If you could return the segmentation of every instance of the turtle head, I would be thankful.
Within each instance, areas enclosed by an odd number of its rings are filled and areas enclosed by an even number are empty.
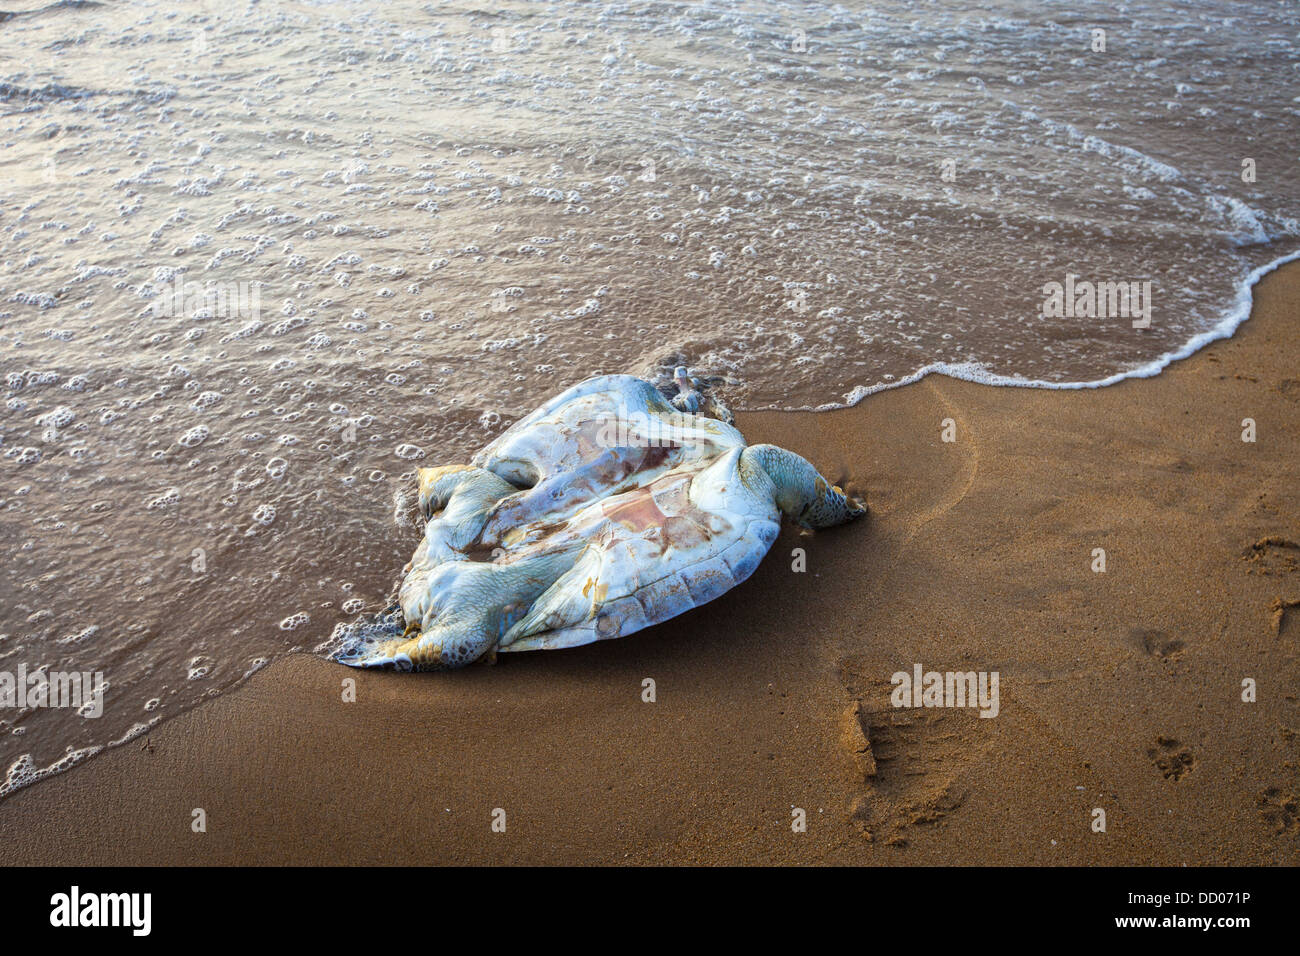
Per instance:
[[[844,523],[858,518],[866,514],[866,506],[847,496],[839,486],[829,484],[818,474],[815,484],[816,496],[805,505],[803,513],[795,519],[808,528],[824,528]]]
[[[813,529],[828,527],[847,522],[865,514],[867,508],[850,498],[837,486],[832,485],[808,461],[793,453],[773,445],[754,445],[745,449],[741,457],[749,466],[759,468],[770,480],[774,489],[776,505],[783,513],[804,527]]]

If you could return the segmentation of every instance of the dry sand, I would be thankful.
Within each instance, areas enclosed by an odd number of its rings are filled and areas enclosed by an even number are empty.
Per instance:
[[[447,674],[358,673],[306,655],[278,661],[240,687],[68,772],[22,790],[0,805],[3,864],[414,863],[1293,864],[1299,862],[1300,609],[1281,609],[1300,597],[1300,345],[1300,265],[1290,265],[1257,285],[1253,317],[1231,340],[1214,344],[1156,377],[1089,392],[994,388],[934,376],[835,413],[740,415],[746,436],[796,449],[870,499],[870,521],[806,537],[788,527],[752,580],[710,605],[629,639],[569,651],[505,656],[500,665]],[[890,675],[920,662],[927,670],[998,671],[1001,709],[994,720],[970,710],[890,708]],[[792,807],[807,811],[807,833],[792,832]],[[192,809],[206,810],[207,833],[191,832]],[[793,548],[807,549],[807,572],[792,572]],[[1258,682],[1258,701],[1241,701],[1245,677]],[[1241,441],[1243,418],[1257,422],[1257,442]],[[341,700],[344,679],[356,678],[356,703]],[[506,810],[506,832],[491,830],[493,808]],[[940,441],[943,419],[956,423],[956,442]],[[1092,571],[1094,548],[1106,549],[1106,572]],[[643,679],[656,681],[656,702],[642,702]],[[1106,832],[1093,832],[1094,808],[1106,811]]]

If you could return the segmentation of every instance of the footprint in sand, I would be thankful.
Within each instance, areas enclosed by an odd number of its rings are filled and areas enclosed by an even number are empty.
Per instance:
[[[1177,661],[1185,648],[1185,642],[1171,637],[1164,632],[1158,630],[1144,629],[1130,629],[1129,634],[1130,641],[1145,654],[1167,662]]]
[[[1300,607],[1300,598],[1294,599],[1288,599],[1277,597],[1270,605],[1269,610],[1272,629],[1275,635],[1281,635],[1289,612]]]
[[[1147,755],[1161,772],[1164,778],[1176,782],[1180,781],[1195,765],[1196,761],[1189,749],[1181,745],[1179,741],[1170,737],[1158,736],[1155,745],[1147,750]]]
[[[1264,536],[1242,551],[1240,559],[1247,564],[1246,573],[1265,576],[1278,577],[1290,576],[1300,570],[1300,543],[1281,534]],[[1300,598],[1278,595],[1267,608],[1273,633],[1279,636],[1283,631],[1290,612],[1300,607]]]
[[[1258,794],[1257,803],[1261,818],[1274,834],[1278,835],[1288,833],[1300,832],[1300,807],[1295,793],[1276,787],[1270,787]]]
[[[906,846],[914,827],[937,824],[962,806],[971,789],[962,782],[966,771],[989,747],[987,722],[980,719],[975,709],[896,709],[890,704],[891,683],[877,675],[887,672],[885,666],[846,659],[841,661],[841,679],[855,699],[842,718],[842,744],[853,758],[860,774],[861,790],[852,797],[849,817],[863,837],[891,846]]]
[[[1270,576],[1288,575],[1300,570],[1300,543],[1281,535],[1267,535],[1242,550],[1241,559],[1247,564],[1246,573]]]

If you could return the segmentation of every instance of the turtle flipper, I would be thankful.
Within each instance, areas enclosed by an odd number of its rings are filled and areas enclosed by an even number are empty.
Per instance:
[[[480,658],[495,647],[495,639],[487,620],[451,620],[422,631],[417,627],[410,632],[413,636],[405,636],[377,643],[361,656],[340,660],[350,666],[371,668],[391,666],[399,670],[442,670],[462,667]]]
[[[498,577],[494,565],[460,562],[439,567],[428,579],[428,591],[445,596],[440,600],[433,596],[423,618],[399,614],[398,619],[405,625],[401,631],[372,632],[335,656],[336,660],[354,667],[392,667],[399,670],[442,670],[465,666],[493,650],[500,636],[503,620],[510,620],[515,609],[503,587],[494,598],[489,579]]]
[[[572,565],[575,555],[563,551],[526,558],[506,564],[461,560],[441,564],[424,578],[413,582],[409,576],[403,588],[404,619],[409,622],[403,634],[372,643],[364,652],[342,662],[355,666],[370,667],[392,666],[404,670],[437,670],[463,667],[494,652],[506,631],[526,614],[538,596]]]

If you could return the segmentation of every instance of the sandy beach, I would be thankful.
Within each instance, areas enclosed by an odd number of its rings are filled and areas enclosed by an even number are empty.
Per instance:
[[[831,413],[738,415],[745,437],[795,449],[870,503],[868,521],[807,536],[788,526],[753,578],[714,603],[628,639],[567,651],[503,656],[499,665],[446,674],[359,673],[304,654],[273,663],[235,690],[159,725],[149,734],[18,792],[2,803],[4,864],[1142,864],[1290,864],[1300,863],[1300,709],[1300,579],[1300,265],[1290,264],[1257,284],[1252,318],[1234,335],[1150,378],[1081,392],[996,388],[934,376]],[[891,707],[891,673],[924,670],[997,672],[1001,707],[989,720],[973,709]],[[792,830],[792,810],[806,812],[806,833]],[[806,572],[792,570],[794,548],[806,551]],[[207,832],[192,831],[194,809],[204,809]],[[1257,700],[1243,702],[1243,679],[1255,680]],[[1245,418],[1255,421],[1256,441],[1242,441]],[[645,679],[654,680],[655,702],[642,700]],[[504,810],[505,832],[493,830],[494,810]],[[344,701],[346,680],[355,679],[355,702]]]

